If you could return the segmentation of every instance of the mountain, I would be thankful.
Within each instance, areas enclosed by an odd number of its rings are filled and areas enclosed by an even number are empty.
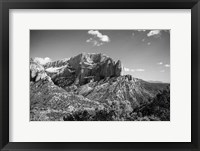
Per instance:
[[[161,107],[159,103],[152,103],[162,99],[158,96],[162,96],[165,101],[169,103],[170,99],[169,98],[170,89],[169,84],[161,83],[152,83],[133,77],[130,75],[121,75],[122,68],[120,59],[116,63],[113,59],[103,54],[96,54],[94,53],[88,54],[83,53],[70,58],[46,63],[42,65],[32,59],[30,60],[30,100],[31,120],[87,120],[132,120],[169,120],[169,106],[165,106],[163,110],[160,114],[155,114],[154,109],[158,107]],[[149,107],[152,107],[152,112],[145,112],[146,110],[150,110]],[[164,117],[161,116],[164,111],[166,111]]]
[[[97,81],[98,81],[107,77],[112,77],[119,76],[121,72],[121,63],[119,60],[115,63],[111,58],[103,54],[85,54],[83,53],[69,59],[65,59],[47,63],[44,67],[46,72],[53,80],[56,84],[62,87],[68,86],[74,83],[81,85],[83,85],[87,83],[92,80]]]
[[[150,80],[147,82],[152,83],[165,83],[168,84],[166,83],[170,84],[167,82],[158,81]]]

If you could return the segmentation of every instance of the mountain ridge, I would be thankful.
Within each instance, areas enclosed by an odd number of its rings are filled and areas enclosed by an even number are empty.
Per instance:
[[[80,116],[84,113],[89,117],[84,120],[107,120],[107,116],[111,120],[140,120],[144,118],[138,113],[147,113],[140,109],[143,106],[147,106],[153,102],[156,97],[164,92],[168,102],[170,97],[167,94],[169,93],[170,85],[165,83],[153,84],[137,78],[135,78],[130,75],[121,75],[122,67],[120,60],[115,61],[111,58],[103,54],[94,54],[96,53],[89,54],[83,53],[68,59],[64,59],[46,63],[47,64],[42,65],[36,62],[32,58],[30,61],[30,77],[31,115],[31,120],[81,120]],[[167,118],[155,117],[155,119],[169,119],[167,114]],[[103,114],[107,115],[106,117],[102,118]],[[138,118],[134,117],[137,112]],[[151,115],[149,115],[148,120]]]

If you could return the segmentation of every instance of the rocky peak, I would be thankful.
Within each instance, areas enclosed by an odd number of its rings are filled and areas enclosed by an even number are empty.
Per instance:
[[[40,80],[46,79],[50,81],[50,77],[48,76],[47,75],[45,71],[44,72],[44,67],[36,62],[34,62],[31,58],[30,65],[30,81],[35,82],[39,81]]]
[[[117,77],[121,75],[122,68],[121,65],[121,61],[119,60],[116,62],[111,58],[101,53],[82,53],[78,55],[68,59],[64,59],[51,62],[49,62],[43,66],[48,76],[50,76],[54,82],[58,83],[62,83],[62,87],[65,82],[64,86],[70,84],[74,83],[75,84],[82,85],[87,83],[92,80],[93,81],[98,81],[105,78],[112,77]],[[68,82],[65,81],[67,80]]]
[[[61,67],[67,65],[68,63],[69,58],[67,58],[59,60],[46,63],[44,66],[45,70],[46,68],[55,67]]]
[[[117,61],[117,63],[111,58],[105,55],[100,53],[98,54],[94,53],[90,53],[86,54],[87,53],[82,53],[72,58],[68,61],[69,65],[74,69],[80,85],[84,84],[88,82],[88,77],[93,77],[94,82],[95,81],[98,81],[104,78],[111,77],[120,76],[121,74],[121,62],[119,61]],[[91,78],[90,79],[91,81]]]

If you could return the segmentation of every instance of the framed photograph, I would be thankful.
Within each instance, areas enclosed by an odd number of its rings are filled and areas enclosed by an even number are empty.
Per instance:
[[[199,111],[200,107],[198,92],[199,86],[199,16],[200,5],[198,0],[163,1],[129,0],[121,1],[104,0],[91,1],[85,0],[81,1],[31,0],[1,0],[0,5],[1,44],[0,59],[0,96],[1,110],[0,108],[1,150],[127,150],[195,150],[200,150],[199,141]]]

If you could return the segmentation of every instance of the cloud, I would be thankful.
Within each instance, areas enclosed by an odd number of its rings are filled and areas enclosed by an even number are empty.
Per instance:
[[[162,72],[162,73],[166,71],[164,70],[159,71]]]
[[[148,34],[147,32],[147,36],[150,37],[152,36],[156,38],[160,37],[161,33],[161,30],[151,30]]]
[[[92,38],[90,38],[85,41],[87,42],[91,42],[92,40]]]
[[[143,43],[145,40],[146,39],[142,39]]]
[[[135,36],[135,34],[136,33],[132,32],[132,36]]]
[[[170,66],[170,64],[163,64],[163,62],[159,62],[156,64],[161,65],[165,66],[163,67],[169,68]]]
[[[161,65],[163,64],[163,62],[159,62],[156,64]]]
[[[99,46],[103,45],[103,42],[98,41],[92,38],[88,38],[90,39],[86,40],[87,43],[92,43],[94,47],[95,46]]]
[[[132,69],[124,67],[124,71],[127,72],[144,72],[146,70],[142,69]]]
[[[147,45],[151,45],[150,41],[149,43],[148,41]]]
[[[168,68],[171,66],[168,64],[163,65]]]
[[[93,43],[94,46],[100,46],[104,44],[105,43],[110,42],[110,38],[106,35],[104,35],[97,30],[89,30],[88,33],[90,35],[92,35],[92,37],[85,41],[88,42],[89,44],[89,42]]]
[[[130,70],[129,68],[124,67],[124,71],[127,72],[131,71]]]
[[[51,59],[47,57],[43,58],[36,57],[35,59],[34,57],[34,61],[42,65],[46,65],[45,64],[52,61]]]
[[[88,35],[89,34],[93,35],[97,37],[102,41],[105,42],[109,42],[110,41],[108,36],[106,35],[104,35],[97,30],[92,30],[88,31]]]

